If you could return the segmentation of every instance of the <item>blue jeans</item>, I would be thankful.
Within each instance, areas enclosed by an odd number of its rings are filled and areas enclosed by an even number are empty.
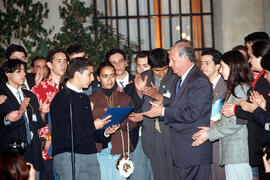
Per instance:
[[[75,168],[76,180],[89,180],[87,179],[96,180],[100,180],[100,167],[97,159],[96,154],[75,154]],[[54,164],[55,170],[58,175],[60,180],[72,180],[72,172],[71,153],[69,152],[65,152],[54,156]]]
[[[118,159],[120,156],[121,155],[112,155],[110,152],[112,147],[111,143],[108,143],[108,148],[102,149],[103,150],[99,153],[97,153],[97,156],[99,164],[100,164],[101,180],[124,180],[127,178],[122,177],[119,172],[116,168],[116,164]]]

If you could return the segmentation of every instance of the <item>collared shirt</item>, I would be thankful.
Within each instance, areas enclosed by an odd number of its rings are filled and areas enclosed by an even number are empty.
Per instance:
[[[24,99],[24,94],[21,88],[21,86],[17,89],[11,86],[7,83],[6,84],[6,85],[8,88],[16,98],[19,104],[21,104],[21,103]],[[29,122],[29,118],[26,110],[24,113],[24,117],[25,116],[27,117],[25,118],[28,124]],[[33,134],[31,131],[31,138],[33,138]],[[20,96],[19,98],[18,91],[20,95]]]
[[[181,87],[185,79],[192,68],[193,68],[194,64],[192,64],[192,65],[181,77],[182,80],[180,86]],[[162,116],[166,115],[165,114],[165,107],[163,107],[162,112]]]
[[[214,80],[212,83],[213,89],[215,89],[215,88],[217,84],[217,83],[221,77],[220,73]]]
[[[116,81],[119,87],[120,86],[121,88],[126,87],[126,86],[129,82],[129,73],[126,71],[125,70],[126,75],[124,79],[122,80],[120,80],[116,79]]]
[[[185,79],[190,71],[194,65],[193,63],[192,66],[181,76],[182,80],[182,84],[181,82],[180,86],[181,87]]]
[[[7,83],[6,84],[6,85],[12,93],[16,98],[19,104],[20,104],[23,99],[24,99],[24,95],[22,91],[21,86],[17,89],[11,86]],[[17,93],[18,92],[20,93],[21,101]]]
[[[67,87],[72,90],[78,93],[83,93],[82,87],[81,89],[79,89],[72,84],[68,82],[70,81],[68,81],[66,85],[66,87]]]
[[[157,77],[159,76],[154,75],[154,82],[158,92],[159,88],[159,86],[162,80],[162,78]]]
[[[27,91],[28,89],[30,92],[30,87],[29,86],[26,78],[25,77],[24,85]]]
[[[12,93],[16,98],[19,104],[21,104],[21,101],[25,100],[24,99],[24,95],[22,91],[21,86],[17,89],[11,86],[7,83],[6,84],[7,86]],[[27,118],[28,124],[29,122],[27,112],[26,110],[24,114]],[[18,91],[20,95],[20,99],[17,93]]]
[[[32,91],[36,96],[38,100],[40,106],[44,104],[46,101],[46,104],[50,104],[54,97],[58,91],[58,85],[49,77],[43,81],[38,84],[32,88]],[[47,140],[51,140],[51,137],[49,125],[48,123],[47,125],[43,127],[38,130],[39,136],[44,138]],[[44,160],[51,159],[52,159],[52,157],[48,155],[48,153],[44,150],[42,148],[42,155]]]

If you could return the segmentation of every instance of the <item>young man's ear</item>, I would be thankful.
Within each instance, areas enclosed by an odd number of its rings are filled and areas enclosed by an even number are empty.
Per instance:
[[[220,64],[216,64],[215,67],[216,65],[216,69],[218,72],[220,68]]]
[[[128,63],[126,59],[124,62],[125,63],[125,67],[128,67]]]
[[[10,73],[5,72],[6,77],[9,78],[9,75]]]
[[[81,79],[80,78],[81,73],[79,71],[75,71],[73,78],[77,79]]]
[[[51,62],[47,62],[47,65],[49,69],[52,69],[52,63]]]

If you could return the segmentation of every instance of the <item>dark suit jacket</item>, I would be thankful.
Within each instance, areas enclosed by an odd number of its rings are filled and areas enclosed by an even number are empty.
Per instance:
[[[263,128],[265,128],[265,125],[266,123],[270,123],[270,112],[265,111],[259,107],[257,108],[256,108],[252,115],[253,115],[253,118],[255,122]]]
[[[30,89],[35,86],[35,75],[37,74],[31,73],[26,73],[26,78],[28,85]]]
[[[18,138],[23,139],[26,143],[27,141],[25,123],[25,121],[23,117],[19,120],[7,126],[5,126],[3,121],[4,117],[10,112],[19,109],[20,105],[15,97],[5,84],[2,84],[0,91],[1,96],[6,94],[7,98],[6,102],[0,105],[0,130],[1,134],[0,139],[0,152],[4,151],[8,148],[8,144],[12,138]],[[44,126],[48,122],[44,122],[41,118],[39,110],[39,105],[36,96],[27,90],[22,90],[25,96],[30,98],[30,104],[27,108],[27,113],[29,121],[29,127],[33,134],[33,138],[31,142],[31,145],[27,145],[24,154],[24,158],[27,162],[31,162],[34,166],[37,171],[41,171],[44,167],[42,158],[41,149],[41,145],[39,139],[38,133],[38,129]],[[37,120],[35,123],[32,119],[32,112],[36,113]],[[29,106],[32,105],[33,109]]]
[[[209,128],[210,122],[211,108],[213,97],[213,93],[211,85],[207,77],[194,65],[182,83],[179,92],[173,96],[170,106],[165,108],[165,120],[169,123],[170,127],[170,139],[171,149],[173,160],[176,166],[181,167],[187,167],[193,165],[206,164],[210,164],[212,161],[212,147],[211,142],[207,141],[198,147],[192,147],[191,145],[193,141],[191,136],[198,131],[198,126],[208,126]]]
[[[214,90],[213,89],[214,96],[213,103],[219,99],[224,97],[226,95],[226,91],[227,87],[226,83],[222,77],[221,76],[217,83]]]
[[[153,137],[155,133],[159,133],[155,128],[155,124],[156,118],[152,118],[144,117],[144,118],[142,126],[142,143],[143,149],[146,155],[151,159],[154,151],[155,145],[155,144],[159,142],[153,142]],[[162,80],[161,79],[160,86],[158,92],[163,95],[163,104],[168,106],[171,101],[171,98],[172,94],[175,89],[175,85],[177,80],[178,80],[178,76],[172,73],[172,71],[169,67],[168,72]],[[169,147],[169,129],[168,125],[164,121],[164,117],[158,117],[161,133],[161,141],[164,146],[168,145]],[[154,85],[154,74],[152,70],[149,70],[142,73],[142,77],[144,80],[145,76],[148,76],[147,84],[146,85],[151,88],[151,81]],[[147,111],[151,109],[151,105],[148,101],[153,101],[155,100],[147,96],[143,97],[144,102],[142,106],[142,110],[143,112]]]

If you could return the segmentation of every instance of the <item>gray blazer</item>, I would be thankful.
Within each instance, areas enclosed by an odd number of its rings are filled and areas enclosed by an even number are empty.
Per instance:
[[[223,115],[220,121],[216,122],[215,126],[212,126],[208,131],[208,136],[210,141],[214,141],[219,139],[220,151],[220,165],[230,164],[247,163],[249,162],[248,141],[248,134],[246,125],[242,125],[236,124],[236,116],[232,116],[228,118]],[[238,102],[242,99],[243,100],[247,100],[247,92],[250,87],[246,85],[238,85],[235,89],[235,93],[238,97],[231,95],[230,96],[226,103],[233,103]]]

